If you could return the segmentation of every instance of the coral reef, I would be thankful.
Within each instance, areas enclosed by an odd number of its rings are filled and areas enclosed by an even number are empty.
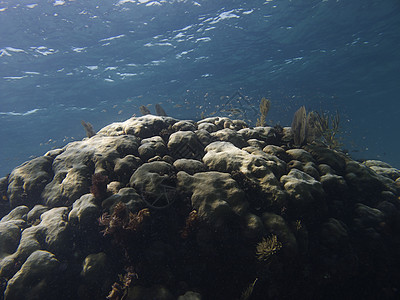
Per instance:
[[[296,114],[292,127],[270,126],[249,127],[244,121],[215,116],[195,122],[148,114],[108,125],[93,136],[50,151],[15,168],[9,176],[0,179],[0,298],[10,299],[217,299],[319,299],[400,298],[400,171],[383,162],[374,160],[356,161],[340,150],[337,142],[339,118],[311,112],[307,115],[304,106]],[[268,105],[265,98],[260,108],[266,116]]]

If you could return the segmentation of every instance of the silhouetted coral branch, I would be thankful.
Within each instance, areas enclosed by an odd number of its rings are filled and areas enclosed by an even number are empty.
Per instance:
[[[260,102],[260,118],[257,119],[256,126],[265,126],[266,124],[266,117],[269,111],[271,102],[267,99],[264,97],[263,97]]]
[[[291,127],[292,128],[294,144],[300,147],[306,143],[318,142],[316,141],[322,142],[326,146],[332,149],[338,149],[341,145],[337,136],[339,132],[339,126],[340,118],[338,112],[333,116],[328,115],[327,113],[312,111],[307,114],[304,105],[295,112]]]
[[[139,108],[140,111],[142,115],[146,115],[151,114],[150,110],[145,106],[143,105],[142,104]]]
[[[294,144],[299,146],[303,144],[306,140],[306,136],[307,118],[306,110],[304,106],[302,106],[295,112],[291,126],[293,134],[294,142]]]
[[[157,115],[160,116],[167,116],[166,112],[165,111],[161,106],[161,105],[157,103],[155,106],[156,112]]]
[[[82,119],[81,122],[81,123],[85,130],[87,137],[90,138],[95,135],[96,135],[96,132],[95,132],[91,123],[83,121]]]
[[[315,112],[317,120],[316,124],[316,128],[321,138],[323,143],[330,148],[333,149],[339,148],[341,145],[337,136],[339,132],[339,127],[340,119],[338,111],[334,116],[331,116],[326,113],[321,112],[321,113]]]

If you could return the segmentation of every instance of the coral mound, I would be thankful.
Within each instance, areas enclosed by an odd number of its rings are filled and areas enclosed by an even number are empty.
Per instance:
[[[250,127],[243,121],[219,117],[208,118],[197,122],[160,116],[147,115],[106,126],[95,135],[51,151],[14,169],[10,175],[0,179],[0,298],[10,299],[323,299],[398,298],[400,289],[400,171],[383,162],[372,160],[361,162],[355,161],[342,152],[313,143],[297,146],[290,127]]]

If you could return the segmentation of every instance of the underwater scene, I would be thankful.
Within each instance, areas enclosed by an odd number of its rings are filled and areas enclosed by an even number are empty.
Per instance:
[[[396,133],[400,117],[400,2],[396,0],[302,0],[219,1],[205,0],[90,0],[0,1],[0,300],[27,299],[197,300],[312,299],[400,299],[400,134]]]

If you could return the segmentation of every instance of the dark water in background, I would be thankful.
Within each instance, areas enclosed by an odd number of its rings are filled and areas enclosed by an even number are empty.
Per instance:
[[[264,96],[270,99],[272,104],[267,120],[272,124],[290,125],[293,113],[303,104],[310,110],[339,111],[345,144],[354,158],[381,159],[400,169],[400,135],[397,131],[400,117],[400,2],[396,0],[375,1],[369,0],[341,1],[337,0],[303,1],[276,0],[250,1],[127,1],[60,0],[50,1],[0,1],[0,176],[7,174],[16,166],[34,156],[41,155],[53,147],[60,147],[73,140],[82,139],[85,134],[80,123],[82,119],[91,123],[98,129],[112,122],[127,119],[133,114],[139,115],[138,106],[161,103],[169,115],[178,118],[199,119],[202,112],[206,115],[216,111],[222,115],[221,106],[229,96],[239,91],[250,99],[255,107],[245,106],[246,119],[255,120],[254,108],[258,109],[259,100]]]

